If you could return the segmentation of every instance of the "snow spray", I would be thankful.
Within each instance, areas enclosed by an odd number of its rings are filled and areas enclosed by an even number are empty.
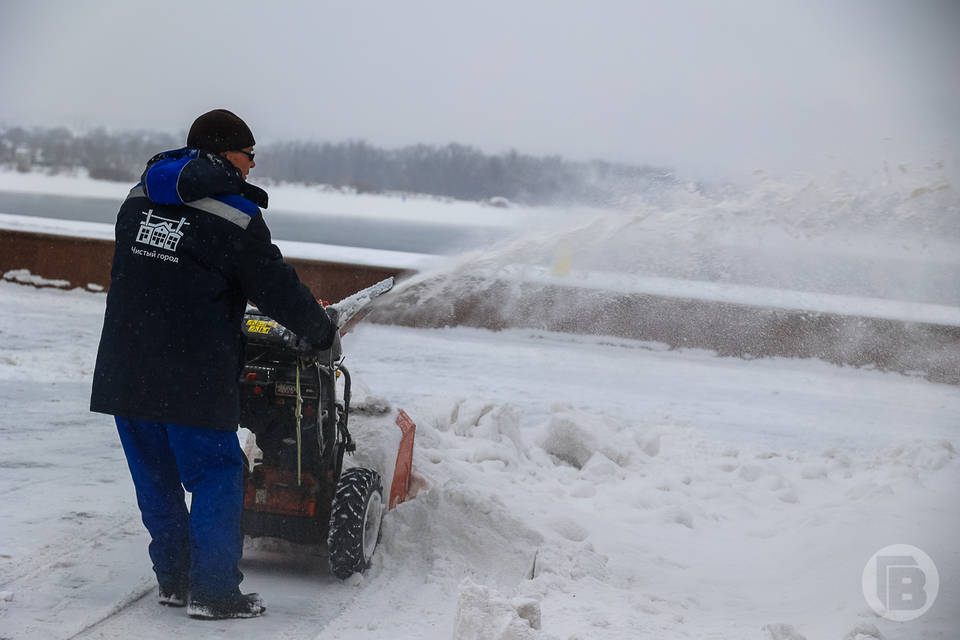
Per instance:
[[[938,380],[950,375],[960,355],[960,321],[954,321],[960,297],[960,195],[935,166],[917,170],[885,167],[865,183],[844,175],[823,179],[797,175],[777,180],[759,172],[748,186],[664,182],[641,193],[612,196],[606,207],[557,208],[552,218],[541,216],[492,248],[449,259],[445,265],[406,281],[371,317],[376,321],[427,327],[463,325],[500,329],[515,327],[625,337],[714,350],[724,355],[818,357],[834,362],[925,372]],[[947,342],[950,353],[937,355]]]

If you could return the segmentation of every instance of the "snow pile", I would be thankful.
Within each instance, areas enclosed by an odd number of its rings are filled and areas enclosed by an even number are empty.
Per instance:
[[[758,447],[720,448],[679,424],[599,417],[559,403],[531,421],[518,406],[459,399],[421,411],[414,466],[431,488],[387,515],[383,543],[369,580],[376,584],[398,564],[416,572],[433,593],[457,591],[454,638],[634,638],[640,632],[691,638],[716,629],[716,616],[732,602],[753,602],[752,613],[739,609],[731,629],[742,629],[751,618],[765,634],[737,636],[796,640],[820,628],[855,629],[864,607],[859,593],[818,583],[841,578],[829,557],[855,552],[842,567],[858,577],[856,551],[866,543],[854,532],[845,531],[846,523],[877,519],[891,500],[901,508],[930,484],[939,487],[936,500],[943,501],[960,474],[951,442],[911,441],[865,455],[834,450],[801,453]],[[768,593],[760,585],[781,583],[786,564],[824,592],[811,592],[806,586]],[[850,622],[843,628],[843,614],[812,618],[797,612],[811,607],[821,612],[839,607]],[[771,622],[769,614],[792,622]]]
[[[885,640],[885,637],[874,624],[867,623],[860,623],[848,632],[848,634],[844,636],[843,640]]]
[[[539,443],[544,450],[562,461],[582,470],[589,467],[592,475],[610,473],[612,468],[625,466],[631,461],[631,450],[642,442],[645,454],[656,455],[659,451],[658,437],[645,434],[641,431],[633,431],[633,438],[636,443],[631,443],[622,425],[614,425],[611,420],[604,421],[598,420],[565,406],[554,406],[554,412]]]
[[[3,274],[3,280],[26,284],[30,284],[37,287],[44,287],[65,288],[70,286],[70,282],[65,280],[47,279],[40,276],[34,275],[27,269],[9,270]]]
[[[790,624],[779,624],[764,625],[763,629],[768,635],[769,640],[807,640],[806,637],[798,633]]]
[[[508,600],[486,587],[476,584],[468,578],[460,585],[458,604],[453,636],[454,640],[544,640],[555,637],[538,632],[540,628],[540,606],[535,600],[523,599]]]
[[[22,284],[28,284],[38,288],[55,288],[64,289],[72,286],[69,281],[58,279],[49,279],[32,273],[27,269],[16,269],[5,272],[2,277],[3,280]],[[90,291],[95,292],[103,292],[105,288],[95,283],[87,283],[85,288]]]

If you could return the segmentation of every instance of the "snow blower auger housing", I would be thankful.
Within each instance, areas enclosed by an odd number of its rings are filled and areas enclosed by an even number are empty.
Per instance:
[[[263,457],[249,461],[244,480],[243,534],[252,537],[270,536],[301,544],[327,545],[331,572],[342,579],[367,569],[379,537],[384,506],[380,473],[366,468],[343,469],[344,455],[357,449],[348,428],[350,408],[351,379],[340,352],[339,339],[329,350],[309,352],[291,331],[251,307],[245,315],[243,327],[247,342],[245,364],[240,378],[241,424],[253,433]],[[367,303],[393,286],[392,277],[327,308],[337,310],[330,315],[337,320],[342,335],[365,314]]]

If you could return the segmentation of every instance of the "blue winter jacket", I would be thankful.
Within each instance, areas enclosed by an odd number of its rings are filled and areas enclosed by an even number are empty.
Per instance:
[[[323,348],[331,344],[336,328],[271,240],[271,236],[259,207],[267,207],[267,193],[245,181],[238,170],[220,156],[188,148],[161,153],[149,161],[141,182],[132,189],[117,214],[115,249],[105,315],[93,381],[90,410],[130,418],[235,431],[239,418],[238,378],[243,364],[244,340],[240,325],[248,299],[281,324]]]

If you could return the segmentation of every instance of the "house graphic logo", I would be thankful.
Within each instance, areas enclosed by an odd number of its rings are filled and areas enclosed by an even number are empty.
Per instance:
[[[179,243],[183,236],[183,228],[189,225],[183,217],[179,221],[163,218],[153,214],[152,209],[141,213],[146,216],[145,220],[141,221],[139,231],[135,242],[175,252]]]

